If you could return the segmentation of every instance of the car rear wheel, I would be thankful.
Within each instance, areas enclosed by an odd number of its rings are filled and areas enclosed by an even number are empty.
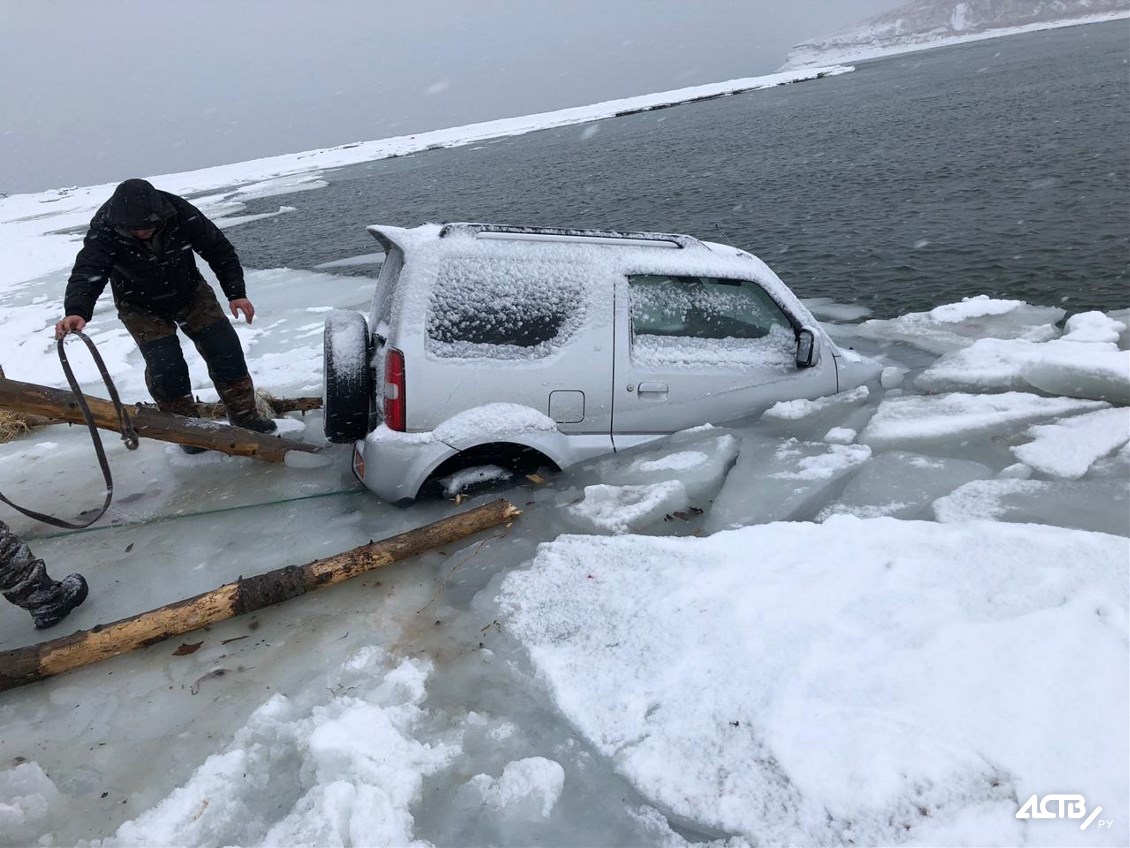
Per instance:
[[[335,310],[326,318],[324,336],[324,386],[323,397],[324,431],[327,438],[333,443],[349,443],[365,437],[368,430],[372,379],[369,360],[367,322],[361,314],[348,310]]]

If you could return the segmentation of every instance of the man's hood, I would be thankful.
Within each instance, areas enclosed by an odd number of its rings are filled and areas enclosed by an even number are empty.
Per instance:
[[[122,183],[117,187],[105,208],[104,219],[108,225],[128,230],[156,228],[176,212],[159,191],[147,181],[140,179],[130,179]]]

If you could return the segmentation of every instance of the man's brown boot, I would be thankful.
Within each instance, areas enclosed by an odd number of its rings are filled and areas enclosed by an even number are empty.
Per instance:
[[[200,411],[191,395],[186,395],[173,399],[156,401],[158,409],[163,412],[181,415],[187,417],[200,417]]]
[[[200,412],[192,396],[187,395],[173,399],[161,400],[156,401],[159,411],[190,417],[197,418],[201,417]],[[193,455],[206,452],[205,448],[189,445],[180,445],[181,449],[185,454]]]
[[[229,422],[235,426],[262,433],[272,433],[278,428],[272,419],[262,416],[257,409],[255,392],[253,382],[249,376],[241,379],[217,386],[218,393],[227,410]]]

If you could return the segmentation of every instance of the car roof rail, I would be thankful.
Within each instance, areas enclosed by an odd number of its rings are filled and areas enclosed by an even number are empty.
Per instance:
[[[548,227],[509,226],[478,223],[447,223],[440,229],[439,238],[459,234],[475,236],[486,235],[496,235],[503,238],[512,236],[518,239],[585,241],[598,243],[605,240],[650,243],[655,247],[696,248],[706,248],[705,244],[698,239],[688,235],[652,232],[628,232],[603,230]]]

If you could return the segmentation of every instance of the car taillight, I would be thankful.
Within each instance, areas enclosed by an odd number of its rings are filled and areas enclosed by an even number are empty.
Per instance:
[[[405,401],[405,366],[402,352],[394,348],[390,348],[387,353],[385,365],[384,406],[384,423],[391,429],[397,431],[404,431],[406,424]]]

